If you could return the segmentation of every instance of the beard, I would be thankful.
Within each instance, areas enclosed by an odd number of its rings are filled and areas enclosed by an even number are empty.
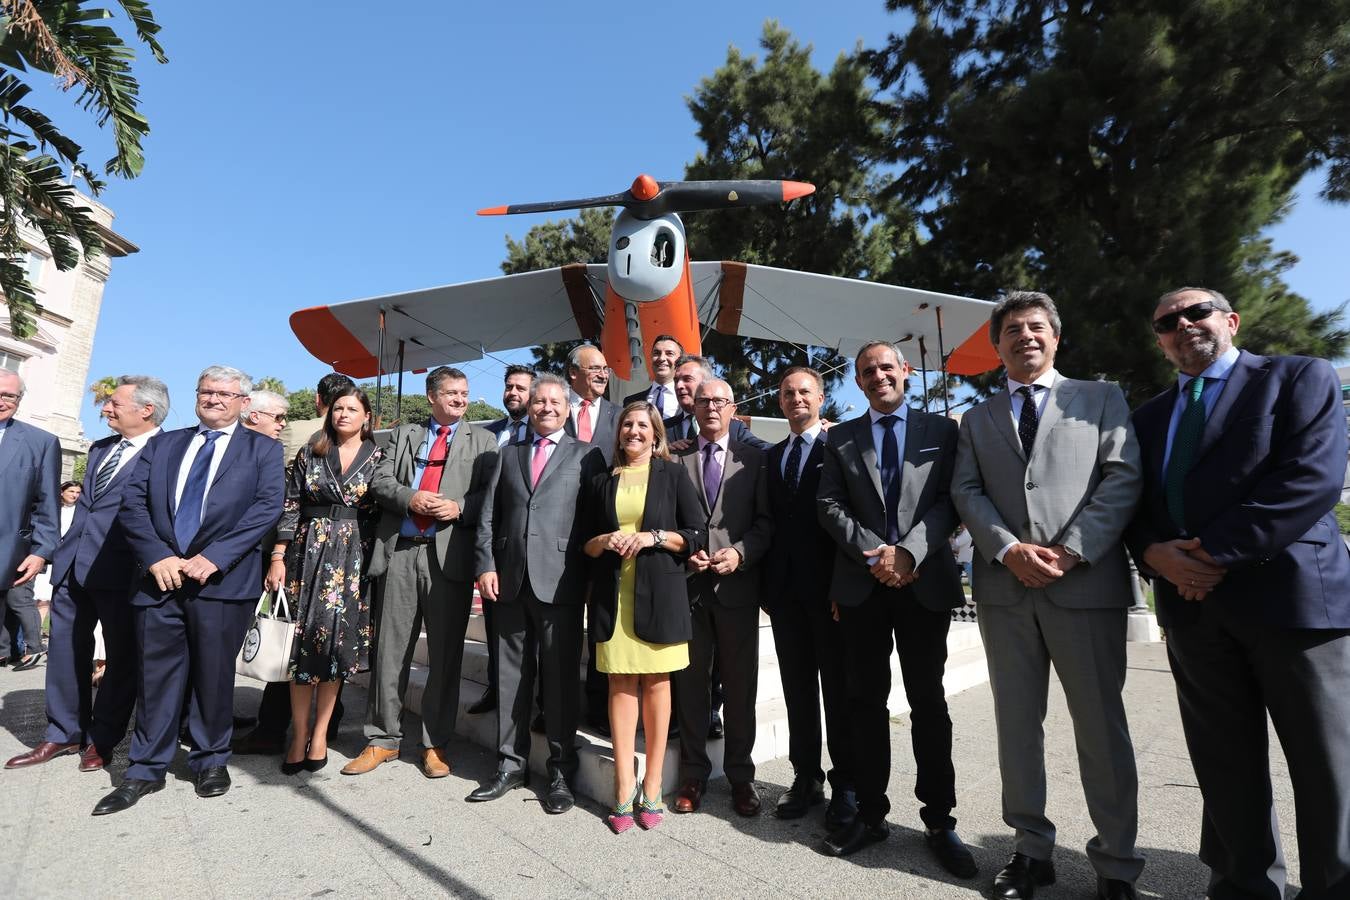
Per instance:
[[[1216,335],[1203,329],[1195,328],[1179,333],[1176,353],[1180,369],[1193,371],[1206,368],[1227,350],[1231,342],[1226,336]],[[1193,343],[1190,338],[1198,338]]]

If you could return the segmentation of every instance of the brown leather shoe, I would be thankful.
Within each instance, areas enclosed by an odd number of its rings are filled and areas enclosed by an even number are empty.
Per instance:
[[[6,770],[27,767],[45,763],[58,756],[80,752],[80,743],[59,743],[44,741],[34,748],[7,761],[5,765]]]
[[[78,768],[80,772],[94,772],[102,770],[105,766],[105,762],[101,756],[96,746],[90,743],[80,751],[80,760]]]
[[[673,808],[676,813],[690,813],[695,812],[700,808],[702,799],[706,789],[706,782],[694,778],[683,783],[677,793]]]
[[[421,766],[422,773],[428,778],[439,778],[448,776],[452,771],[443,749],[434,747],[424,750]]]
[[[738,814],[745,817],[757,816],[761,809],[761,801],[756,788],[753,782],[743,782],[732,785],[733,807]]]
[[[399,753],[398,749],[388,749],[371,744],[364,748],[359,755],[340,770],[343,775],[354,775],[365,774],[373,770],[383,763],[398,757]]]

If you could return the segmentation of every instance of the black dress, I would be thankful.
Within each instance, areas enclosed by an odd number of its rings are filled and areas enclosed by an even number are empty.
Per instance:
[[[333,446],[325,457],[316,457],[308,445],[297,454],[289,479],[284,509],[278,528],[278,540],[291,540],[286,555],[286,593],[297,628],[289,674],[298,684],[344,679],[367,667],[372,631],[370,611],[371,581],[366,575],[380,510],[369,488],[377,464],[384,454],[371,440],[364,441],[346,474],[342,473],[338,449]]]

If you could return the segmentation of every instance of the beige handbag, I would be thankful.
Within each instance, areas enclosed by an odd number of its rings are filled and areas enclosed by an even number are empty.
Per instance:
[[[290,617],[283,590],[278,588],[274,603],[265,605],[270,595],[264,592],[255,610],[255,620],[247,632],[236,660],[236,673],[266,682],[283,682],[291,680],[289,672],[296,626]]]

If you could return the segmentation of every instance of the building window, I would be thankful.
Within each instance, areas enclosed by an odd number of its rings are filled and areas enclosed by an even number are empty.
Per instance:
[[[32,287],[37,288],[41,283],[46,261],[46,256],[30,249],[25,255],[23,263],[27,280]]]
[[[28,358],[0,348],[0,368],[4,368],[13,371],[19,371],[21,364]]]

